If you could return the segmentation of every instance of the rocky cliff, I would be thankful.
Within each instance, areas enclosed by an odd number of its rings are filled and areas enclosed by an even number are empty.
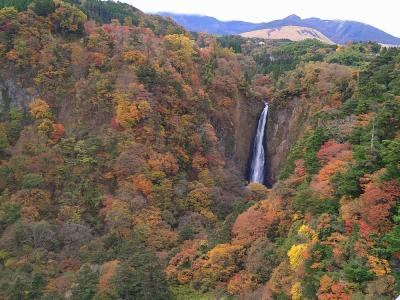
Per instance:
[[[270,185],[275,182],[278,176],[280,171],[287,161],[287,157],[290,150],[296,142],[305,132],[313,120],[312,118],[315,114],[330,110],[340,105],[341,101],[353,92],[354,78],[356,75],[348,67],[333,64],[319,63],[314,63],[302,66],[293,72],[289,72],[283,80],[284,85],[273,97],[268,118],[266,139],[267,151],[267,181]],[[307,86],[307,89],[300,89],[301,86]]]
[[[282,107],[272,104],[268,119],[266,136],[267,154],[267,173],[266,177],[269,184],[273,184],[276,180],[281,169],[286,161],[288,153],[299,137],[303,133],[305,128],[301,125],[307,123],[307,110],[304,101],[298,98],[294,98],[287,102],[287,105]]]
[[[0,74],[0,120],[5,119],[4,113],[8,112],[10,108],[17,107],[26,110],[27,107],[32,98],[36,97],[38,94],[36,90],[32,89],[28,89],[24,88],[18,78],[14,76],[5,76],[4,74]]]
[[[249,159],[251,158],[252,147],[257,125],[258,118],[261,111],[262,111],[263,105],[261,101],[257,101],[253,99],[246,99],[242,98],[237,102],[236,106],[233,121],[234,119],[235,134],[234,132],[234,162],[237,167],[244,176],[245,178],[247,175]]]

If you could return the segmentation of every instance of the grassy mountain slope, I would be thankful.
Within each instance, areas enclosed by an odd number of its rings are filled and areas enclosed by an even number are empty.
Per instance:
[[[378,43],[400,45],[400,39],[389,34],[370,25],[361,22],[342,20],[324,20],[317,18],[310,18],[302,19],[294,14],[281,20],[278,20],[265,23],[266,28],[273,28],[290,25],[297,26],[301,26],[313,28],[319,31],[336,43],[341,44],[345,44],[351,41],[355,42],[362,41],[366,42],[373,41]]]
[[[293,41],[298,41],[308,39],[315,39],[326,43],[333,44],[333,42],[328,38],[321,33],[316,30],[310,28],[297,26],[284,26],[279,28],[273,29],[261,29],[253,31],[241,33],[240,35],[243,37],[252,38],[275,39],[287,39]]]

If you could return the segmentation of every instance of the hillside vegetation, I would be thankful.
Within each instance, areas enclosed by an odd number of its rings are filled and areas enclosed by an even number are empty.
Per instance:
[[[257,39],[190,34],[168,19],[147,15],[125,4],[108,1],[7,1],[0,11],[0,299],[7,299],[297,299],[392,299],[400,293],[399,257],[400,253],[400,49],[382,49],[375,43],[355,44],[339,47],[312,40],[298,42],[272,41],[261,45]],[[273,143],[290,135],[294,141],[288,156],[280,156],[279,176],[271,190],[260,184],[247,184],[238,152],[252,145],[243,145],[241,128],[247,128],[253,110],[262,107],[264,99],[270,99],[272,121],[282,109],[294,109],[289,118],[296,117],[293,132],[271,138]]]

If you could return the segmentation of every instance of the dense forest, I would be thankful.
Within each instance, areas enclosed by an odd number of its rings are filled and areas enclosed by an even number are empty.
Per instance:
[[[282,299],[393,299],[400,294],[400,49],[383,47],[374,43],[356,43],[345,45],[327,45],[317,41],[264,41],[233,36],[218,37],[188,32],[167,18],[145,14],[127,4],[96,0],[5,0],[0,3],[0,299],[146,299]],[[246,181],[246,162],[239,158],[239,148],[252,149],[241,137],[244,126],[238,118],[260,109],[267,98],[271,107],[269,126],[279,113],[292,107],[293,130],[285,134],[293,139],[272,187]]]

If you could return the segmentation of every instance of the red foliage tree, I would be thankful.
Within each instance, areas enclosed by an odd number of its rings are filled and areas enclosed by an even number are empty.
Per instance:
[[[329,140],[323,144],[317,154],[318,159],[322,162],[327,162],[333,158],[334,158],[341,155],[339,154],[345,150],[349,150],[350,148],[350,144],[346,143],[342,144],[340,144],[332,140]]]
[[[366,185],[365,192],[360,196],[361,206],[361,219],[368,225],[379,232],[385,232],[390,229],[391,225],[390,215],[390,211],[396,204],[396,197],[400,196],[400,187],[397,181],[393,179],[393,180],[386,182],[381,185],[373,182]]]

